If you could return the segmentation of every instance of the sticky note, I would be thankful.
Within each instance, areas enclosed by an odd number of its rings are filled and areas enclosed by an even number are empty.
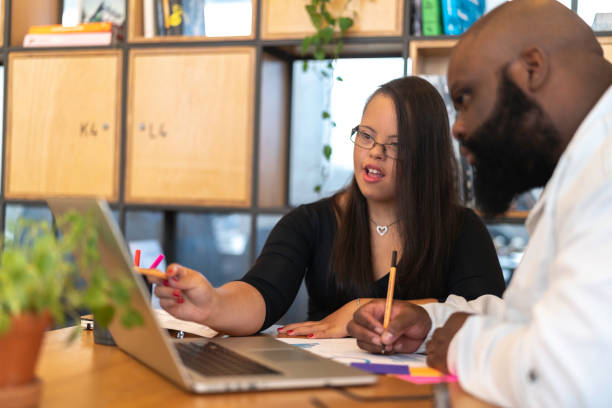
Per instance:
[[[366,363],[351,363],[351,366],[373,373],[380,374],[410,374],[410,368],[406,365],[382,364]]]

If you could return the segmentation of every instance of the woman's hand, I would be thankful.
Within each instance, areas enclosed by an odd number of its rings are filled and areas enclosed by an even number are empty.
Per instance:
[[[148,277],[149,282],[157,284],[155,291],[155,295],[159,297],[161,307],[175,317],[179,319],[193,321],[205,324],[211,315],[214,314],[218,298],[216,290],[203,275],[196,271],[182,266],[178,264],[172,264],[167,267],[166,273],[167,279],[165,280],[157,278]]]
[[[357,299],[347,303],[343,306],[320,321],[309,321],[290,324],[279,329],[279,334],[285,334],[291,336],[297,336],[304,335],[310,338],[339,338],[348,336],[347,325],[352,318],[354,313],[357,309]],[[368,301],[365,299],[360,299],[361,306]]]

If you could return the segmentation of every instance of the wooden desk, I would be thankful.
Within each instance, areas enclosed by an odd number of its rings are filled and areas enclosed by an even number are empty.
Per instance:
[[[164,407],[251,407],[311,407],[354,407],[374,405],[378,407],[392,407],[407,406],[416,408],[433,406],[433,387],[416,385],[383,375],[376,386],[348,387],[348,391],[360,397],[371,398],[387,398],[387,401],[356,401],[334,389],[316,389],[199,395],[188,393],[166,380],[115,347],[93,344],[93,331],[85,331],[80,338],[67,347],[65,340],[72,329],[68,328],[48,332],[45,337],[37,372],[38,377],[43,381],[43,391],[41,407]],[[449,390],[454,407],[486,406],[464,393],[455,383]],[[413,400],[399,399],[393,402],[392,397],[427,395],[427,400]]]

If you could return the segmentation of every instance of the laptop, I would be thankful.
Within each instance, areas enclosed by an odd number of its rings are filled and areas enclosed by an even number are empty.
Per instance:
[[[265,335],[203,339],[198,338],[172,339],[164,328],[160,327],[154,314],[143,279],[133,270],[131,257],[124,240],[107,203],[103,200],[91,198],[48,198],[48,204],[54,216],[59,217],[71,209],[83,213],[92,213],[98,230],[98,243],[103,267],[113,278],[128,277],[133,283],[131,290],[131,302],[144,318],[144,326],[126,329],[116,319],[108,326],[118,347],[139,361],[186,390],[197,393],[206,393],[333,386],[362,385],[376,383],[377,376],[313,354],[298,347],[287,344]]]

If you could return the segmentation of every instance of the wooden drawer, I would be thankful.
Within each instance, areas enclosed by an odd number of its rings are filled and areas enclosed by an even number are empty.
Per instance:
[[[255,48],[249,47],[194,48],[181,48],[132,50],[130,56],[128,113],[126,202],[195,205],[249,206],[251,202]]]
[[[9,60],[5,193],[7,198],[41,199],[50,196],[98,196],[113,201],[118,200],[118,169],[120,116],[121,52],[114,50],[97,51],[10,53]]]
[[[350,16],[354,10],[358,16],[353,27],[347,32],[347,36],[402,36],[403,10],[404,0],[352,0],[348,5],[347,10],[341,15]],[[263,39],[303,38],[315,32],[305,7],[307,0],[262,0],[262,22],[261,35]],[[329,7],[333,14],[338,15],[344,6],[346,0],[332,0]]]

